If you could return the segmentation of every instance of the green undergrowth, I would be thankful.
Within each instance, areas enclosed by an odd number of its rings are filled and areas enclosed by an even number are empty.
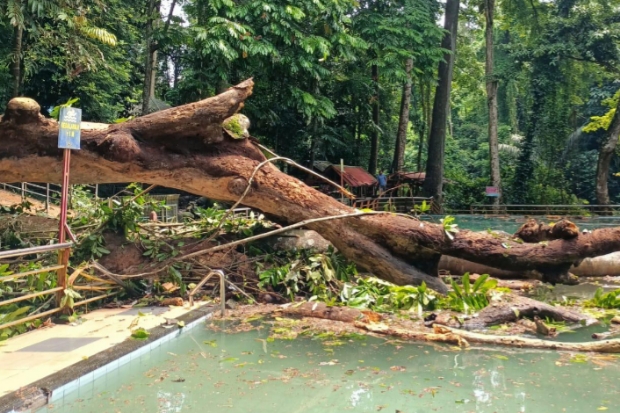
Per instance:
[[[589,300],[585,301],[584,305],[588,307],[594,307],[604,309],[620,309],[620,289],[619,289],[606,293],[605,294],[603,288],[598,288],[595,293],[593,298]]]

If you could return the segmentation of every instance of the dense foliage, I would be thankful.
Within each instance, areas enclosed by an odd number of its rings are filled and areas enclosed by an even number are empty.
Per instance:
[[[154,3],[155,13],[149,14],[148,2],[81,0],[0,0],[0,110],[16,92],[37,99],[45,111],[76,97],[88,120],[111,122],[141,113],[147,43],[156,56],[154,92],[149,107],[161,104],[179,105],[207,97],[251,76],[257,84],[244,112],[252,119],[252,134],[277,152],[306,163],[315,160],[343,161],[352,165],[372,166],[371,149],[376,142],[378,169],[391,170],[408,59],[413,59],[412,86],[404,170],[425,170],[433,97],[438,82],[437,67],[445,50],[441,48],[443,4],[436,0],[323,0],[290,2],[281,0],[172,0]],[[498,82],[499,142],[503,203],[595,203],[595,177],[598,150],[613,117],[620,87],[619,69],[620,4],[617,0],[502,0],[495,5],[493,78]],[[444,187],[447,205],[455,209],[486,201],[483,188],[491,183],[488,146],[483,1],[461,3],[446,146],[445,173],[450,183]],[[609,184],[612,203],[620,201],[619,158],[613,157]]]

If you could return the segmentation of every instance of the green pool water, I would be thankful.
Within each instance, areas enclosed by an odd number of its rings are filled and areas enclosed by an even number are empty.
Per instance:
[[[620,392],[620,367],[617,361],[572,359],[569,354],[503,349],[482,349],[456,350],[452,347],[390,342],[374,338],[346,340],[340,346],[307,337],[289,341],[267,342],[268,329],[235,334],[217,333],[198,327],[78,389],[41,411],[48,412],[139,412],[160,413],[201,412],[288,413],[315,412],[375,412],[430,413],[434,412],[529,413],[620,411],[618,399]]]
[[[488,229],[497,230],[501,230],[510,233],[514,233],[528,218],[521,216],[493,217],[488,217],[472,215],[455,215],[457,226],[462,229],[467,229],[475,231],[484,231]],[[592,217],[583,219],[571,219],[581,229],[592,229],[616,226],[620,226],[620,217]],[[438,224],[443,216],[433,215],[426,215],[421,218]],[[547,222],[552,222],[554,221],[543,216],[539,217],[535,217],[538,221]]]

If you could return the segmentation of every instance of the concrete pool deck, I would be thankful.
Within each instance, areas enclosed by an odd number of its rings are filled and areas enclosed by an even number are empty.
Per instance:
[[[56,325],[31,331],[0,343],[0,412],[5,407],[2,402],[30,387],[53,391],[58,385],[62,385],[113,360],[115,356],[123,356],[155,339],[180,330],[174,322],[169,328],[159,327],[166,323],[166,319],[193,320],[210,313],[213,307],[205,303],[197,303],[192,307],[155,307],[99,309],[82,316],[81,321],[72,325]],[[147,341],[130,340],[131,330],[140,327],[152,332]],[[47,388],[42,386],[46,382],[46,378],[51,377],[79,363],[81,368],[75,368],[75,374],[66,374],[65,379],[51,380]]]

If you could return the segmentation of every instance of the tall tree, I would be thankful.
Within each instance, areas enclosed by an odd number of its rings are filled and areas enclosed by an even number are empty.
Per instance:
[[[438,75],[439,81],[436,90],[432,114],[431,129],[428,145],[428,156],[426,168],[426,175],[423,187],[424,192],[435,199],[440,209],[442,202],[446,130],[447,126],[447,116],[450,109],[450,96],[453,71],[456,49],[456,38],[457,34],[460,0],[447,0],[444,25],[445,32],[442,42],[442,48],[446,50],[443,61],[439,63]]]
[[[485,65],[486,85],[488,112],[488,130],[490,161],[491,185],[497,188],[501,196],[501,183],[499,153],[498,128],[498,104],[497,99],[498,81],[495,76],[494,71],[494,18],[495,0],[484,0],[485,28],[485,42],[486,58]],[[499,210],[500,196],[493,199],[493,209],[496,214]]]
[[[150,101],[154,94],[154,90],[157,62],[157,43],[154,36],[156,23],[161,19],[160,12],[161,0],[149,0],[147,5],[145,31],[145,60],[144,69],[145,73],[144,78],[142,102],[142,114],[145,115],[150,112]]]
[[[398,127],[396,139],[396,143],[392,168],[395,173],[403,170],[407,133],[409,122],[409,113],[412,89],[412,83],[411,72],[413,68],[413,58],[407,58],[405,66],[405,70],[407,78],[402,88],[402,92]]]
[[[371,150],[368,170],[370,174],[377,174],[380,131],[380,95],[379,72],[377,64],[373,64],[371,71],[372,80],[374,85],[374,94],[372,98],[372,120],[371,143]]]
[[[620,136],[620,91],[616,95],[617,100],[616,107],[608,112],[607,118],[611,117],[611,121],[607,129],[608,133],[606,137],[601,144],[598,157],[596,177],[596,195],[598,204],[603,205],[610,205],[608,182],[610,171],[610,166],[611,160],[616,150]]]
[[[13,54],[11,68],[12,81],[13,81],[11,96],[14,97],[19,96],[20,92],[22,75],[21,74],[21,63],[23,35],[23,25],[17,23],[14,27],[14,35]]]

